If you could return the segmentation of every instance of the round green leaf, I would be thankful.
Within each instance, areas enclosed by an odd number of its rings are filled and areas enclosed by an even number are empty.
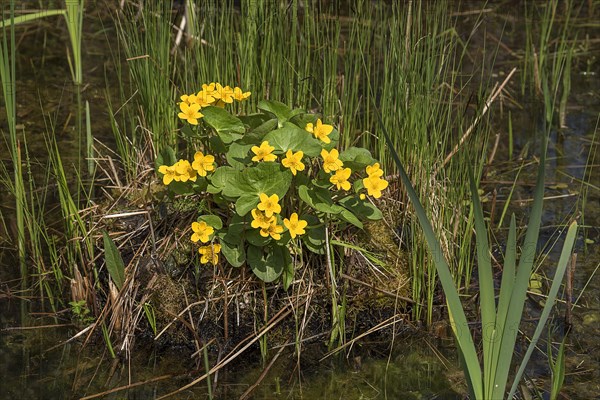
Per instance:
[[[241,138],[245,132],[245,127],[241,120],[224,109],[219,107],[210,106],[202,109],[203,121],[215,130],[223,142],[227,144],[232,143],[232,142]]]
[[[259,197],[254,194],[246,194],[239,197],[235,204],[235,208],[238,215],[243,216],[245,215],[257,206],[259,202]]]
[[[283,271],[285,260],[282,252],[279,246],[273,246],[276,248],[267,248],[268,253],[266,257],[261,248],[252,245],[248,247],[247,256],[247,260],[253,272],[258,278],[267,283],[275,281],[282,273]]]
[[[199,217],[198,216],[198,221],[203,221],[208,225],[215,229],[216,230],[221,230],[223,226],[222,221],[219,216],[215,215],[203,215]]]
[[[275,147],[275,152],[280,153],[284,153],[288,150],[296,151],[303,151],[306,156],[315,157],[319,155],[322,149],[321,143],[308,132],[291,123],[285,122],[281,128],[270,132],[264,136],[263,140],[268,141],[271,146]]]
[[[221,251],[229,263],[234,267],[239,267],[243,265],[246,260],[246,254],[243,245],[238,245],[230,244],[224,240],[220,240],[221,247]]]

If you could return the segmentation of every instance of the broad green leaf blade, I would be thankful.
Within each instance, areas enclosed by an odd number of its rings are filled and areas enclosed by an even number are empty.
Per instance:
[[[402,181],[407,191],[408,196],[414,207],[420,224],[424,232],[430,251],[434,256],[435,266],[445,295],[454,334],[465,360],[466,372],[469,376],[467,380],[473,384],[472,390],[478,400],[483,398],[482,375],[477,354],[467,320],[451,273],[442,251],[442,246],[435,235],[430,222],[416,192],[413,187],[409,178],[404,169],[402,164],[379,114],[377,113],[381,128],[392,157],[397,167]]]
[[[494,282],[488,236],[488,230],[486,226],[477,188],[472,172],[470,172],[469,176],[475,224],[477,251],[480,303],[480,307],[482,323],[483,348],[484,398],[492,398],[491,393],[493,389],[493,375],[491,374],[495,361],[492,357],[493,352],[492,349],[495,336],[495,322],[496,316]]]
[[[541,334],[545,327],[553,307],[565,273],[568,265],[575,240],[578,226],[577,222],[573,221],[570,225],[565,240],[561,254],[548,296],[537,326],[526,353],[519,367],[519,369],[514,379],[508,399],[512,399],[516,391],[520,380],[524,372],[526,366],[535,348]]]
[[[0,21],[0,28],[8,27],[12,25],[18,25],[24,23],[30,22],[36,20],[47,17],[59,15],[66,15],[66,9],[58,9],[56,10],[49,10],[33,13],[22,15],[18,17],[14,17],[14,19],[8,19]]]
[[[516,253],[516,222],[515,215],[512,213],[504,260],[504,266],[501,283],[496,321],[496,331],[493,342],[493,353],[492,358],[498,361],[492,367],[491,376],[492,374],[493,389],[492,398],[503,398],[506,388],[506,380],[499,382],[497,376],[499,370],[510,368],[513,353],[500,353],[500,349],[504,332],[506,326],[506,322],[515,281]],[[503,377],[508,375],[501,374]]]
[[[228,262],[234,267],[239,267],[243,265],[246,260],[246,254],[244,248],[244,246],[240,245],[231,244],[224,240],[220,240],[221,247],[221,251],[225,257]]]
[[[261,100],[257,106],[260,110],[266,111],[272,114],[277,118],[279,127],[282,127],[284,123],[295,116],[303,113],[305,111],[298,109],[292,109],[283,103],[277,101]]]
[[[240,119],[221,108],[212,106],[201,109],[202,114],[204,115],[203,120],[216,131],[219,136],[224,143],[228,144],[236,140],[240,139],[245,132],[245,127]]]
[[[501,339],[500,354],[513,353],[515,344],[524,307],[526,300],[526,295],[533,265],[534,263],[543,208],[546,153],[547,149],[547,136],[544,134],[543,138],[536,185],[534,192],[534,199],[531,211],[523,248],[517,269],[515,282],[508,307],[509,311],[507,317],[505,326],[510,328],[505,330]],[[507,382],[510,366],[502,365],[497,368],[496,379],[496,385],[499,382]]]
[[[309,132],[301,129],[292,123],[287,122],[280,128],[270,132],[263,137],[263,141],[268,141],[269,145],[274,147],[276,153],[286,153],[289,149],[294,152],[301,151],[307,156],[311,157],[315,157],[319,155],[322,149],[322,148],[318,140],[313,137]]]
[[[107,269],[113,281],[118,288],[121,289],[125,281],[124,264],[119,251],[117,247],[106,231],[104,231],[103,234],[104,246],[105,254],[105,258]]]

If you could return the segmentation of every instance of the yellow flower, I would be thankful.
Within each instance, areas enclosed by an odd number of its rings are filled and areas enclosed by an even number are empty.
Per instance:
[[[203,221],[199,222],[193,222],[192,227],[193,233],[191,237],[191,241],[196,242],[200,241],[204,243],[208,242],[210,240],[209,238],[214,232],[214,227],[209,226],[206,222]]]
[[[274,240],[278,240],[281,238],[281,234],[283,231],[283,227],[279,225],[278,226],[274,220],[267,228],[261,228],[260,233],[261,237],[267,237],[271,236]]]
[[[200,105],[201,108],[206,107],[212,104],[215,100],[215,99],[212,94],[212,93],[207,90],[203,89],[203,90],[199,91],[194,100],[195,103]]]
[[[189,95],[185,94],[181,96],[180,97],[181,101],[186,103],[189,105],[195,102],[196,100],[196,96],[193,94]]]
[[[207,172],[213,171],[215,169],[214,164],[214,156],[210,155],[205,155],[199,151],[194,154],[194,160],[192,164],[192,168],[197,171],[199,175],[203,177],[207,175]]]
[[[197,177],[196,171],[190,165],[189,161],[185,160],[181,160],[170,166],[164,165],[160,166],[158,171],[163,175],[163,184],[166,185],[170,184],[173,181],[177,181],[185,182],[189,180],[196,181]]]
[[[213,96],[215,92],[215,85],[217,85],[213,82],[210,82],[212,83],[202,85],[202,91],[206,92],[207,94],[208,95]]]
[[[383,174],[383,170],[380,169],[380,165],[379,163],[375,163],[374,165],[366,167],[366,171],[369,177],[381,177]]]
[[[260,193],[259,198],[260,198],[260,202],[257,207],[260,210],[264,212],[265,216],[271,218],[273,214],[277,214],[281,212],[281,206],[278,204],[279,198],[277,194],[273,194],[270,198],[266,193]]]
[[[292,238],[294,238],[299,235],[303,235],[305,232],[304,228],[308,225],[307,221],[298,219],[298,213],[293,213],[288,220],[286,217],[283,221],[285,226],[288,230]]]
[[[224,88],[221,84],[217,83],[216,82],[216,87],[213,94],[212,95],[214,98],[219,100],[224,103],[231,103],[233,102],[233,98],[234,90],[229,86],[225,86]]]
[[[184,120],[193,125],[197,125],[199,117],[200,119],[204,115],[199,112],[200,108],[200,105],[196,103],[189,104],[186,102],[180,102],[180,108],[181,112],[178,115],[178,117]],[[189,101],[189,96],[188,99]]]
[[[253,219],[251,223],[251,226],[256,229],[259,228],[265,229],[269,227],[275,220],[275,216],[267,217],[264,213],[257,209],[253,209],[251,212]]]
[[[215,266],[217,264],[219,259],[218,254],[221,250],[221,244],[212,244],[211,245],[205,246],[200,247],[198,251],[202,255],[200,261],[202,264],[211,263]]]
[[[286,157],[281,162],[283,166],[290,169],[294,176],[296,175],[297,171],[301,171],[305,169],[305,165],[301,162],[303,155],[303,151],[298,151],[295,155],[291,149],[286,152]]]
[[[343,168],[345,169],[340,169],[336,171],[334,175],[330,177],[330,182],[336,185],[338,190],[341,189],[346,190],[346,191],[350,189],[351,185],[348,179],[352,172],[350,168]]]
[[[340,156],[338,150],[334,149],[329,152],[324,149],[320,152],[323,159],[323,168],[326,173],[329,173],[333,171],[336,171],[343,167],[343,162],[337,158]]]
[[[252,92],[243,92],[240,87],[235,87],[233,90],[233,98],[238,101],[243,101],[250,97],[251,93]]]
[[[252,161],[262,161],[269,162],[277,160],[277,155],[271,154],[275,148],[269,145],[268,141],[263,141],[260,146],[252,146],[251,151],[256,155],[252,159]]]
[[[331,142],[328,136],[334,130],[332,125],[323,124],[321,120],[318,119],[315,127],[312,123],[308,123],[305,128],[305,130],[313,134],[317,138],[327,144]]]
[[[175,179],[176,173],[173,167],[165,165],[161,165],[158,170],[162,175],[163,173],[163,183],[164,185],[168,185]]]
[[[361,200],[365,200],[366,198],[365,194],[363,193],[362,192],[359,196],[359,197]]]
[[[377,176],[371,176],[363,179],[363,185],[367,190],[369,195],[379,199],[382,195],[381,191],[385,189],[389,185],[387,181]]]
[[[195,182],[197,179],[197,173],[192,167],[188,160],[180,160],[172,166],[176,174],[174,178],[175,181],[187,182],[189,180]]]

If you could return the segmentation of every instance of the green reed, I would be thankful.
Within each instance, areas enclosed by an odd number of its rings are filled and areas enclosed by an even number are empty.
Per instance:
[[[3,13],[2,24],[2,48],[0,52],[0,79],[2,87],[9,133],[10,156],[13,166],[14,185],[12,192],[15,197],[15,212],[17,232],[17,244],[19,265],[23,288],[27,290],[28,271],[26,259],[26,240],[25,211],[27,204],[25,186],[23,176],[21,145],[17,132],[16,107],[16,54],[15,31],[15,1],[10,0],[10,13],[7,19]],[[7,25],[6,21],[12,22]]]

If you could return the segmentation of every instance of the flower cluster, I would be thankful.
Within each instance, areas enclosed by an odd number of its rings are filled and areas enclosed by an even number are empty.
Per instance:
[[[363,185],[367,190],[369,195],[379,199],[382,195],[381,191],[388,187],[388,182],[382,178],[383,174],[383,170],[380,169],[380,163],[375,163],[374,165],[366,167],[367,177],[363,179]]]
[[[285,289],[293,282],[294,273],[293,254],[308,251],[325,254],[327,222],[332,220],[341,230],[350,224],[362,229],[364,221],[381,219],[383,215],[373,202],[363,201],[367,195],[379,199],[388,185],[381,167],[366,149],[355,147],[338,150],[339,134],[334,127],[298,109],[294,110],[280,102],[265,100],[258,103],[259,113],[250,116],[236,115],[220,107],[249,98],[251,93],[217,83],[203,84],[201,92],[181,96],[179,117],[191,124],[198,124],[204,113],[203,128],[196,130],[187,130],[186,134],[202,143],[202,151],[197,151],[192,160],[179,160],[171,147],[161,149],[157,163],[162,182],[178,195],[200,195],[207,211],[191,224],[191,241],[197,244],[200,264],[218,264],[221,256],[233,267],[249,266],[258,278],[268,283],[282,276]]]
[[[327,144],[331,143],[329,136],[333,130],[333,126],[322,123],[321,119],[317,119],[316,125],[309,123],[306,125],[305,130],[311,133],[318,139],[322,141]]]
[[[269,196],[263,192],[259,196],[260,202],[256,208],[250,211],[253,219],[251,223],[252,228],[258,229],[261,236],[267,238],[269,236],[275,240],[281,240],[281,234],[284,230],[283,226],[278,225],[278,215],[281,211],[281,207],[279,204],[279,197],[275,194]],[[304,234],[308,223],[304,220],[300,220],[297,213],[292,213],[289,219],[284,217],[283,224],[288,230],[292,239]]]
[[[163,174],[163,185],[169,185],[172,181],[179,182],[196,181],[198,175],[204,177],[208,174],[206,173],[214,170],[214,156],[210,155],[205,155],[199,151],[194,154],[194,161],[190,164],[189,160],[180,160],[171,166],[161,165],[158,170],[159,173]]]
[[[168,186],[172,181],[181,182],[185,182],[190,181],[195,182],[197,178],[197,172],[187,160],[180,160],[174,164],[170,166],[163,165],[159,167],[159,173],[163,174],[163,183]]]
[[[237,87],[223,86],[219,83],[210,82],[212,83],[202,85],[202,89],[196,94],[185,94],[180,97],[181,101],[179,105],[180,109],[179,118],[193,125],[198,125],[198,120],[204,116],[200,111],[202,108],[210,106],[225,107],[225,104],[231,104],[235,100],[240,102],[249,98],[252,92],[244,92],[241,88]]]

